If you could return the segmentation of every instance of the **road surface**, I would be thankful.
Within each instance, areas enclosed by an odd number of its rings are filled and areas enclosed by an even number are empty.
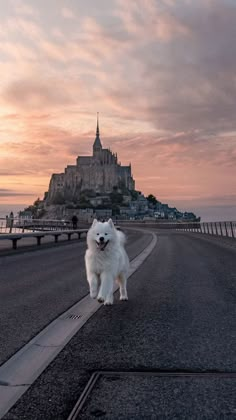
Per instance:
[[[10,420],[55,420],[66,419],[94,371],[111,372],[111,376],[104,374],[100,376],[86,401],[79,418],[86,419],[104,418],[111,419],[236,419],[236,413],[236,358],[236,251],[213,241],[205,241],[199,236],[161,231],[158,235],[158,242],[156,248],[134,275],[129,280],[128,286],[129,302],[119,302],[116,296],[114,307],[102,307],[82,328],[26,393],[3,419]],[[66,287],[61,278],[62,265],[58,270],[50,269],[50,279],[44,279],[46,270],[35,275],[35,281],[53,295],[56,287],[61,287],[67,297]],[[19,291],[22,280],[27,290],[27,281],[23,279],[19,263],[16,273],[17,280],[12,277],[12,290],[16,288],[20,303],[13,305],[16,297],[11,298],[9,314],[14,317],[15,306],[19,317],[24,308],[24,295]],[[130,237],[130,253],[137,252],[137,241],[148,242],[148,237],[134,232]],[[76,263],[70,252],[64,275],[67,280],[74,277]],[[47,316],[52,317],[49,301],[43,296],[41,304],[33,313],[33,319],[41,318],[42,304],[46,306]],[[55,293],[55,304],[63,310],[61,299]],[[36,292],[35,306],[42,293],[33,288],[32,295]],[[61,253],[50,256],[59,264]],[[60,279],[52,285],[52,273]],[[83,245],[76,252],[82,259]],[[7,335],[7,323],[5,319],[3,336]],[[187,373],[191,376],[172,376],[177,373]],[[165,371],[171,376],[157,376]],[[28,279],[30,289],[33,270],[31,274]],[[2,315],[9,305],[6,301]],[[88,290],[81,288],[81,296]]]
[[[33,337],[50,322],[88,293],[88,285],[85,273],[84,257],[86,246],[85,238],[70,244],[66,241],[66,244],[41,250],[36,248],[31,252],[19,253],[14,256],[0,257],[0,325],[0,365]],[[128,237],[127,250],[131,260],[150,242],[150,234],[133,232]]]

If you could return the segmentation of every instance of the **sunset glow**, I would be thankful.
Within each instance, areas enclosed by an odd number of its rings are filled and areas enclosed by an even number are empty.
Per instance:
[[[236,218],[236,121],[235,117],[236,101],[236,3],[230,0],[137,0],[128,2],[124,0],[99,0],[99,2],[78,0],[27,0],[0,0],[0,58],[1,62],[0,99],[0,204],[31,203],[47,191],[51,174],[63,172],[67,164],[74,164],[78,155],[90,155],[95,136],[96,124],[96,112],[100,111],[100,133],[103,146],[112,148],[124,165],[131,162],[136,188],[146,195],[152,193],[161,201],[182,209],[193,210],[201,216],[208,212],[219,214],[219,218]]]

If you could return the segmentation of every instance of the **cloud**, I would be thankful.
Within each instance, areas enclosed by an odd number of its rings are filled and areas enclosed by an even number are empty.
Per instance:
[[[47,183],[49,183],[51,174],[55,172],[63,172],[67,164],[75,164],[76,158],[78,154],[85,154],[91,151],[92,141],[88,142],[89,134],[83,133],[82,139],[67,130],[57,127],[46,124],[48,123],[41,124],[41,120],[33,120],[33,122],[26,119],[27,123],[27,128],[23,133],[23,139],[20,141],[9,141],[2,144],[1,149],[2,153],[0,159],[0,176],[8,178],[15,176],[31,175],[32,176],[47,177]]]
[[[28,193],[22,192],[24,193],[18,192],[13,190],[5,189],[0,188],[0,197],[9,197],[26,196],[34,196],[34,194]]]
[[[73,11],[67,7],[63,7],[61,10],[61,12],[62,16],[66,19],[70,19],[74,20],[75,19],[75,15]]]
[[[38,40],[42,37],[44,37],[44,32],[40,24],[31,18],[23,17],[19,15],[15,15],[17,16],[12,17],[14,16],[9,17],[3,22],[1,30],[1,34],[6,36],[6,34],[8,39],[10,35],[11,36],[14,36],[19,35],[17,36],[24,37],[28,42],[29,40],[36,41]]]
[[[30,60],[35,60],[37,57],[37,55],[33,48],[27,47],[18,42],[1,42],[0,47],[0,51],[8,56],[9,56],[16,60],[23,60],[21,59]]]
[[[235,43],[236,31],[234,23],[236,16],[236,6],[215,1],[206,3],[200,2],[200,7],[195,7],[194,3],[186,4],[182,10],[176,6],[169,9],[164,6],[160,12],[157,2],[149,1],[145,2],[145,11],[139,2],[132,3],[125,9],[126,2],[120,1],[117,13],[120,17],[125,29],[122,37],[127,39],[128,45],[126,50],[121,49],[121,53],[126,54],[123,67],[120,61],[117,67],[119,70],[112,74],[112,83],[107,85],[106,94],[106,99],[113,109],[121,113],[122,117],[130,118],[136,114],[140,118],[149,120],[155,128],[175,131],[200,129],[213,130],[217,133],[219,129],[228,130],[235,129],[235,120],[233,116],[236,98],[236,80],[235,76],[236,64],[234,51],[236,50]],[[87,23],[89,31],[93,26],[92,22]],[[160,38],[166,41],[164,46],[159,42]],[[152,24],[160,31],[162,35],[153,29]],[[184,28],[182,32],[177,28]],[[178,32],[182,37],[176,36]]]
[[[19,15],[25,15],[30,17],[34,16],[32,17],[38,16],[38,10],[37,10],[30,4],[26,1],[20,0],[11,0],[11,3],[13,7],[16,14]]]
[[[20,2],[14,4],[14,11],[3,18],[1,29],[1,143],[0,168],[5,181],[11,172],[13,176],[33,175],[48,183],[51,172],[62,172],[67,164],[74,164],[77,154],[90,154],[93,141],[96,111],[100,111],[103,119],[101,127],[103,145],[117,151],[123,164],[131,161],[138,188],[147,193],[151,192],[168,201],[168,197],[178,200],[203,200],[211,193],[220,200],[222,190],[227,195],[234,192],[236,153],[236,127],[234,111],[236,106],[236,27],[236,6],[232,1],[152,0],[129,2],[122,0],[108,2],[104,0],[96,7],[90,2],[71,3],[71,10],[63,1],[56,10],[50,1],[46,10],[39,2],[35,10],[33,2],[23,2],[30,7],[19,10]]]
[[[142,0],[138,0],[135,2],[130,2],[128,3],[124,0],[118,0],[118,7],[115,14],[120,18],[126,32],[130,33],[134,38],[139,38],[142,43],[147,41],[158,40],[164,42],[168,42],[173,39],[173,38],[187,36],[189,33],[187,25],[179,18],[171,12],[159,2],[152,0],[145,0],[145,6]]]
[[[12,82],[5,90],[3,93],[3,97],[7,102],[20,108],[26,108],[29,110],[36,109],[44,109],[53,106],[57,105],[58,106],[67,104],[73,102],[73,98],[68,91],[62,89],[63,85],[63,80],[62,82],[53,80],[51,82],[46,80],[41,80],[24,79]]]

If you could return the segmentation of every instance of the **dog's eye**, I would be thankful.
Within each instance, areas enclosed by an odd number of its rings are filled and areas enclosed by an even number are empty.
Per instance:
[[[99,233],[96,234],[99,235]]]
[[[108,235],[106,232],[105,235]]]

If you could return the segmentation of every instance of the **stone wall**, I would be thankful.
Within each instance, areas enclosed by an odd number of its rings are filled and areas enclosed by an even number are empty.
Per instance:
[[[85,190],[92,190],[97,193],[103,194],[107,194],[113,191],[113,187],[124,187],[130,190],[134,190],[134,181],[131,172],[131,166],[121,166],[117,161],[117,156],[112,153],[109,149],[102,149],[93,156],[77,157],[77,165],[68,165],[64,173],[58,174],[53,174],[50,181],[48,195],[46,200],[47,204],[51,204],[55,203],[62,204],[63,199],[68,202],[79,201],[81,193]]]

